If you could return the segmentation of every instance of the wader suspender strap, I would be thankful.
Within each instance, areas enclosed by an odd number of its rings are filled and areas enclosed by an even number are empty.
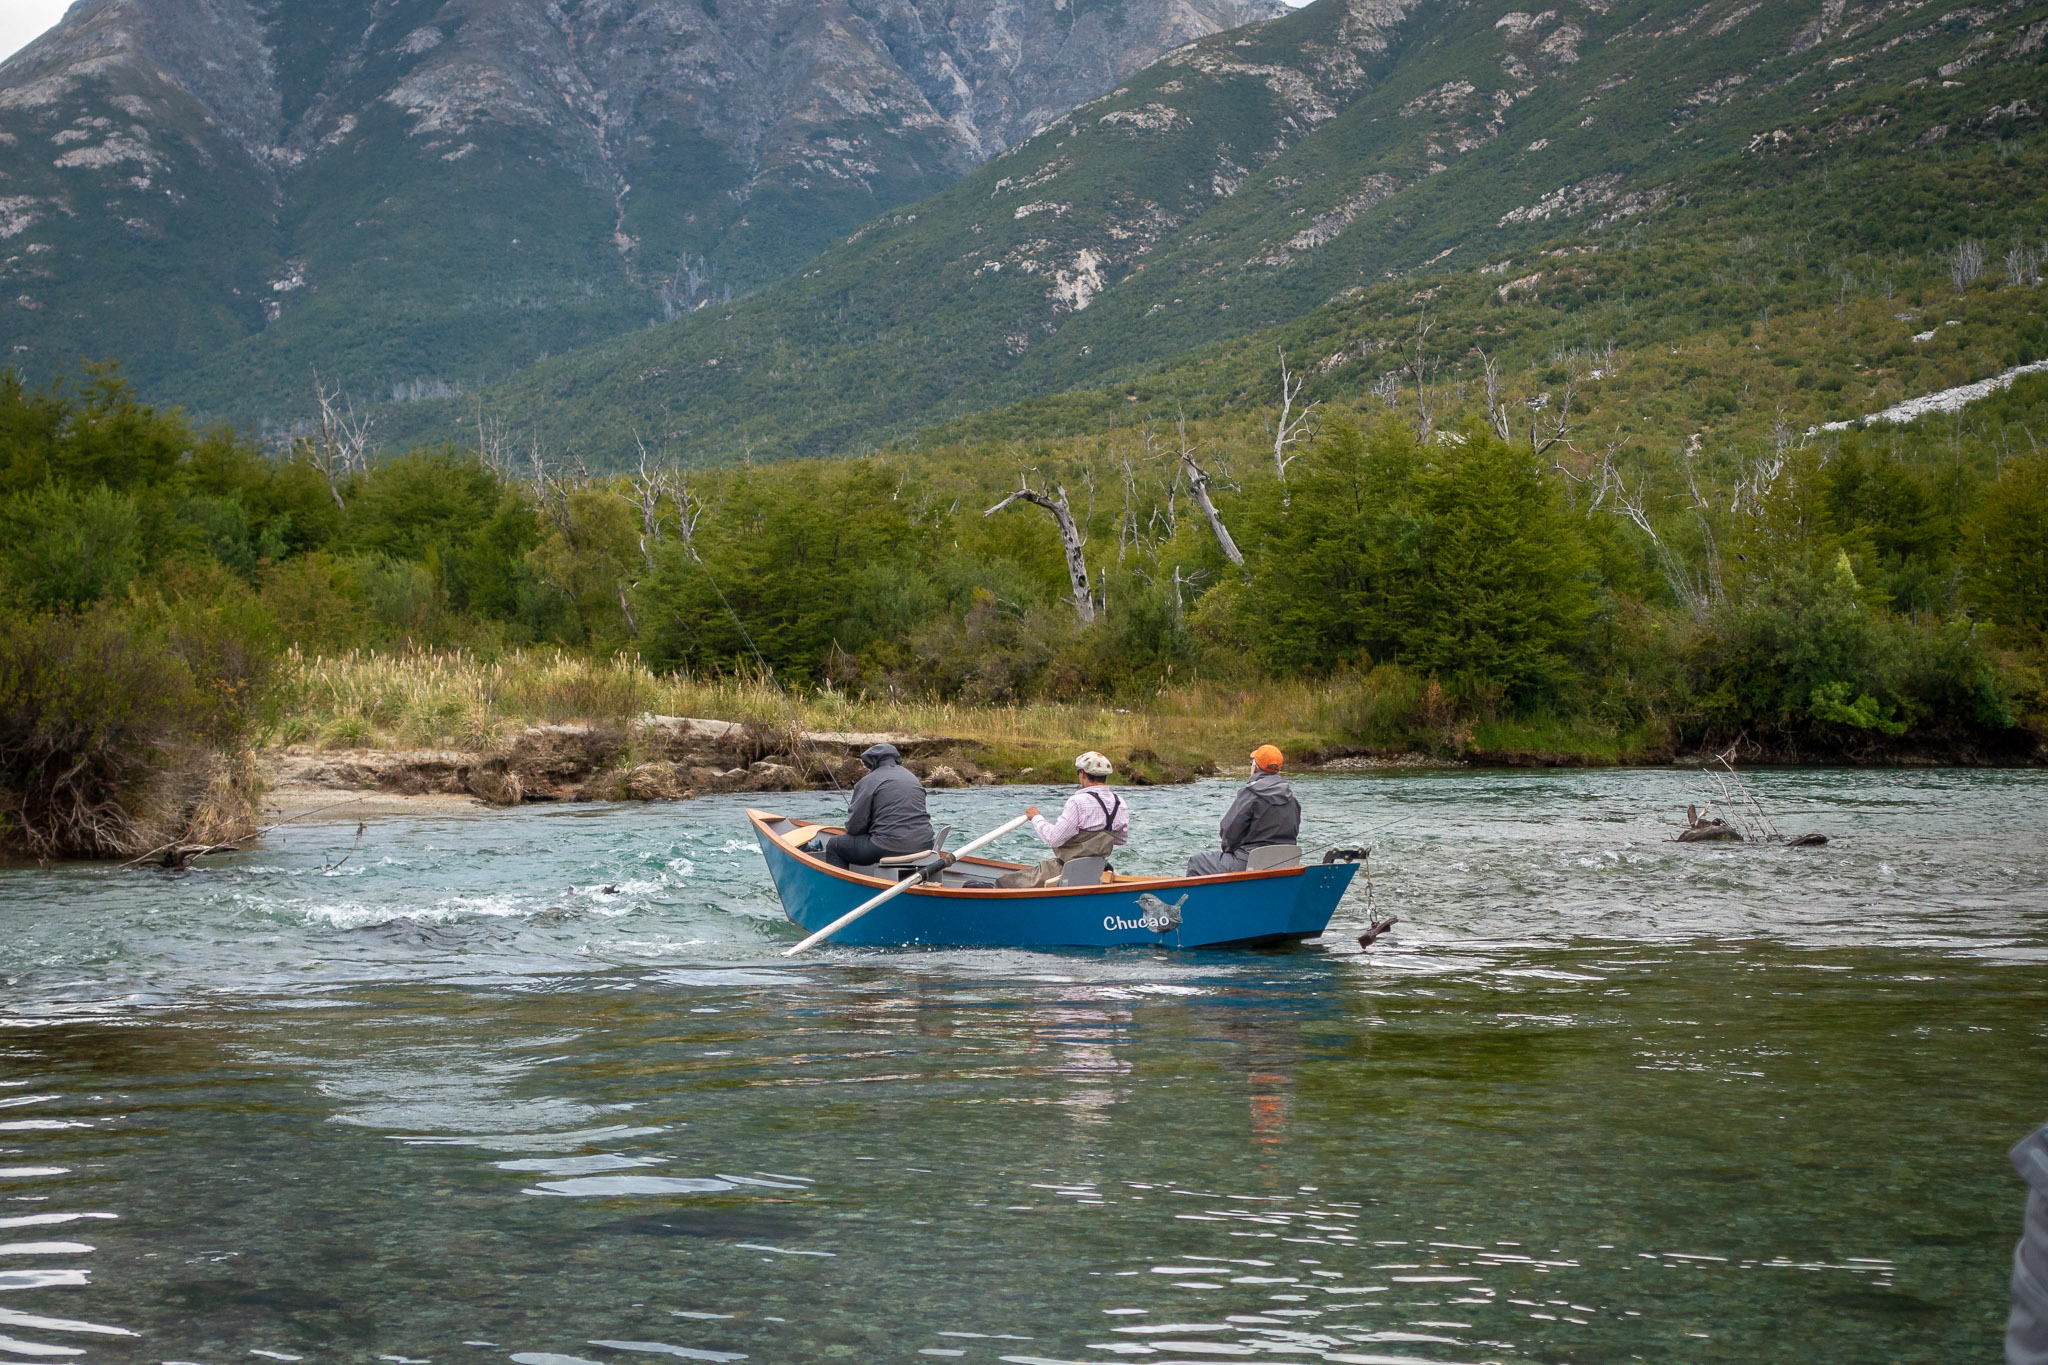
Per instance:
[[[1105,816],[1104,830],[1113,833],[1113,820],[1114,810],[1121,807],[1121,799],[1112,795],[1112,800],[1116,800],[1116,807],[1105,804],[1099,791],[1092,788],[1086,793],[1092,797]]]

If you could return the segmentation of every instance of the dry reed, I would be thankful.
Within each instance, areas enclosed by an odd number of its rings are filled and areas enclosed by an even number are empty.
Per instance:
[[[540,723],[620,721],[644,713],[745,721],[785,730],[794,716],[810,731],[903,732],[956,737],[1026,761],[1095,747],[1118,757],[1145,748],[1170,759],[1235,764],[1258,742],[1321,744],[1344,732],[1358,709],[1361,679],[1330,685],[1307,680],[1265,681],[1242,685],[1203,683],[1159,689],[1139,707],[1043,702],[994,707],[921,699],[854,696],[827,688],[791,697],[760,676],[657,674],[634,657],[594,659],[558,651],[531,649],[487,659],[462,651],[398,654],[354,652],[329,658],[292,652],[286,658],[287,705],[271,742],[332,747],[487,749],[504,745],[523,727]]]

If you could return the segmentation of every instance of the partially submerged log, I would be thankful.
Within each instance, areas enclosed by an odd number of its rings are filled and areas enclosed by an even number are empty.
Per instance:
[[[157,865],[169,870],[185,870],[197,858],[217,853],[240,851],[242,846],[238,843],[221,843],[217,844],[174,844],[162,850],[160,857],[153,860]]]
[[[1744,836],[1738,829],[1718,817],[1703,818],[1694,805],[1687,807],[1688,826],[1676,836],[1678,842],[1742,842]]]
[[[1382,920],[1376,920],[1371,923],[1366,933],[1359,936],[1358,942],[1362,950],[1370,947],[1373,943],[1399,923],[1397,917],[1390,916]]]

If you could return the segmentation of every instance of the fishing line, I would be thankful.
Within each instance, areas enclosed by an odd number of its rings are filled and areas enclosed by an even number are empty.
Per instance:
[[[1321,846],[1310,851],[1310,855],[1304,855],[1304,863],[1311,856],[1358,841],[1405,823],[1417,817],[1421,812],[1412,812],[1394,820],[1373,827],[1365,831],[1346,835],[1328,845]]]

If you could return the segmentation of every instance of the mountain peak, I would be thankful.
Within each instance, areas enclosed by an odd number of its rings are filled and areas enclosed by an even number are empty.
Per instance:
[[[200,404],[252,418],[301,407],[308,366],[369,392],[457,390],[557,351],[732,296],[779,277],[877,213],[929,194],[1170,50],[1231,25],[1284,12],[1277,0],[747,0],[89,0],[0,68],[0,159],[11,261],[0,272],[28,322],[12,360],[48,374],[84,355],[122,358],[146,385],[209,361],[221,380]]]

